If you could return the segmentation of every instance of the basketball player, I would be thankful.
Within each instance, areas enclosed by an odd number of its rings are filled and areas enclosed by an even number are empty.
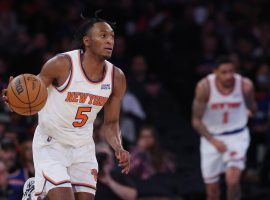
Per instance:
[[[95,155],[95,145],[92,137],[93,129],[93,123],[99,111],[104,107],[104,121],[103,130],[106,135],[106,139],[113,149],[122,169],[122,173],[128,173],[130,166],[130,154],[122,147],[119,125],[120,102],[125,92],[126,86],[126,82],[125,77],[122,71],[106,60],[111,57],[114,44],[114,32],[109,22],[99,18],[98,19],[97,14],[94,18],[86,19],[80,28],[77,35],[82,44],[82,48],[57,55],[48,61],[43,67],[39,75],[40,79],[44,82],[48,89],[48,98],[45,106],[39,113],[39,121],[35,133],[33,141],[33,153],[35,168],[35,196],[42,200],[44,196],[51,200],[90,200],[94,199],[96,189],[97,173],[98,167]],[[34,199],[27,195],[31,189],[32,179],[25,186],[26,190],[25,199]],[[6,95],[5,100],[8,102]]]
[[[249,145],[249,132],[247,126],[248,116],[256,111],[256,103],[254,100],[254,91],[252,82],[248,79],[236,74],[233,64],[227,57],[223,56],[218,59],[213,73],[204,78],[197,84],[195,98],[193,102],[193,115],[192,122],[193,126],[201,136],[201,142],[200,146],[201,156],[201,166],[203,178],[206,185],[207,200],[218,200],[220,195],[219,182],[219,177],[221,173],[225,172],[227,191],[227,200],[240,200],[240,179],[241,173],[245,166],[245,158],[247,149]]]

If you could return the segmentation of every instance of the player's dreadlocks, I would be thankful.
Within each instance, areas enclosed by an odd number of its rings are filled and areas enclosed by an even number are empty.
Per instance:
[[[84,50],[85,48],[83,42],[83,38],[91,29],[95,23],[101,22],[105,22],[109,24],[113,29],[117,23],[113,22],[101,18],[97,15],[103,10],[96,10],[95,13],[94,17],[90,18],[86,17],[81,13],[80,17],[83,19],[83,22],[79,27],[75,34],[75,39],[79,46],[79,48],[83,49]]]

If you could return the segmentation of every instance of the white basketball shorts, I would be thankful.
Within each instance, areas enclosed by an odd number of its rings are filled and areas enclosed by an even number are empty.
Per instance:
[[[200,148],[201,160],[201,165],[202,175],[205,183],[214,183],[219,181],[219,177],[221,173],[225,172],[227,168],[234,167],[238,168],[242,171],[245,167],[246,153],[249,146],[250,140],[249,131],[247,127],[244,130],[238,133],[227,135],[214,136],[215,138],[220,140],[225,143],[227,147],[227,151],[225,153],[221,154],[208,140],[201,136]]]
[[[98,168],[98,166],[95,154],[95,149],[94,145],[85,145],[77,148],[72,146],[63,145],[51,137],[46,136],[48,135],[43,134],[37,129],[34,136],[33,145],[33,155],[35,170],[35,192],[36,196],[44,197],[51,189],[58,187],[71,187],[74,192],[86,192],[90,193],[95,194]]]

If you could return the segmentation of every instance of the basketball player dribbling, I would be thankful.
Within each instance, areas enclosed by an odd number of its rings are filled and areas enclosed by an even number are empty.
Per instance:
[[[35,133],[33,141],[33,153],[35,169],[35,179],[26,182],[25,189],[25,193],[23,199],[42,199],[47,198],[51,200],[61,199],[66,200],[89,200],[94,199],[98,170],[98,166],[95,155],[95,145],[92,137],[93,129],[93,123],[99,111],[104,107],[104,119],[103,130],[105,133],[107,141],[113,149],[122,169],[122,173],[128,173],[130,166],[130,156],[128,152],[122,148],[119,126],[119,122],[120,102],[125,92],[126,86],[125,76],[121,70],[106,60],[111,57],[114,44],[114,32],[109,22],[99,18],[98,19],[97,14],[94,18],[86,19],[79,29],[77,36],[81,40],[82,49],[75,50],[57,55],[48,61],[43,67],[39,75],[38,75],[48,88],[48,98],[45,106],[39,113],[39,121]],[[7,98],[4,94],[4,98],[8,104]],[[32,190],[34,190],[35,195],[32,195]],[[34,181],[35,187],[31,187]]]
[[[193,103],[193,113],[192,122],[193,126],[201,136],[200,153],[201,151],[201,165],[202,175],[206,186],[207,200],[216,200],[220,199],[219,179],[220,174],[225,172],[225,178],[227,187],[227,191],[226,195],[228,200],[240,200],[241,197],[240,182],[241,171],[245,168],[245,156],[250,142],[249,133],[247,126],[248,117],[256,111],[256,103],[254,99],[254,91],[252,82],[248,79],[236,74],[232,63],[225,55],[217,60],[214,72],[201,80],[197,85],[195,93],[195,97]]]

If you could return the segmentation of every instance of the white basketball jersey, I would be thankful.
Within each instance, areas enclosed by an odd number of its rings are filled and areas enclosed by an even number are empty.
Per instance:
[[[214,74],[210,74],[207,78],[209,82],[210,90],[210,94],[206,109],[203,118],[203,122],[211,134],[215,135],[230,131],[234,131],[235,130],[240,129],[246,126],[248,118],[247,110],[244,99],[242,89],[242,77],[237,74],[234,75],[235,81],[234,89],[230,94],[226,95],[222,94],[218,89],[216,85],[216,77]]]
[[[113,85],[113,79],[114,67],[109,61],[105,61],[105,74],[103,79],[99,82],[91,82],[86,76],[81,61],[81,51],[78,50],[62,53],[69,57],[72,64],[70,75],[66,82],[62,87],[64,86],[64,88],[59,87],[57,88],[51,85],[48,89],[48,98],[45,106],[39,113],[39,121],[38,128],[41,133],[49,136],[64,144],[76,146],[81,146],[86,144],[93,143],[92,135],[93,131],[93,123],[98,113],[102,108],[112,93]]]

